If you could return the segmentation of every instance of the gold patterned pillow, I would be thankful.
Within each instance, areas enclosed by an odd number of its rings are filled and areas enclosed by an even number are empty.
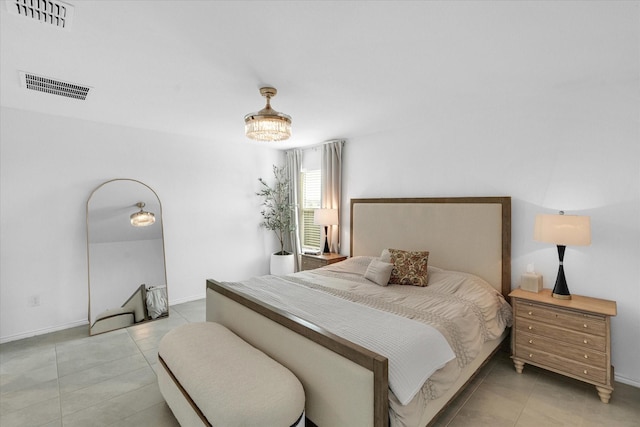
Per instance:
[[[429,251],[408,251],[393,249],[387,249],[390,256],[390,262],[394,265],[389,282],[390,284],[411,285],[424,287],[427,286],[427,272]]]

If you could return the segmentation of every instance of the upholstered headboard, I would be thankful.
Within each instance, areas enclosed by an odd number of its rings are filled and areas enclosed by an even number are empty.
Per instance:
[[[351,256],[363,255],[378,256],[384,248],[430,251],[429,264],[446,269],[468,272],[480,276],[506,296],[511,291],[511,197],[457,197],[453,198],[384,198],[351,200],[351,227],[350,252]]]

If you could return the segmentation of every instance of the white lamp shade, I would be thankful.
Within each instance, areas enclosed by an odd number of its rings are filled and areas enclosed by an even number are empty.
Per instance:
[[[314,212],[314,224],[323,226],[336,225],[338,224],[338,209],[316,209]]]
[[[590,216],[562,215],[551,215],[541,214],[536,216],[534,231],[534,240],[544,242],[553,243],[557,245],[572,246],[583,246],[590,245],[591,241],[590,220]]]

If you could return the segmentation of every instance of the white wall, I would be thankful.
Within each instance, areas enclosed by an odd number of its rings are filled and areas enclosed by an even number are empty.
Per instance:
[[[348,204],[350,198],[370,197],[485,196],[512,196],[512,287],[518,287],[518,279],[530,262],[544,277],[545,287],[553,287],[558,267],[557,251],[554,246],[532,241],[535,214],[554,213],[561,209],[573,214],[590,215],[592,223],[592,245],[587,247],[567,247],[564,264],[568,285],[572,293],[617,301],[618,315],[612,319],[612,354],[616,377],[621,381],[640,386],[640,232],[640,134],[638,121],[640,106],[637,98],[626,94],[639,91],[636,79],[627,90],[609,92],[596,85],[591,89],[585,87],[573,94],[550,92],[529,99],[503,94],[492,99],[465,98],[458,96],[418,120],[406,117],[406,127],[400,131],[349,139],[344,150],[344,203]],[[343,238],[342,253],[349,252],[349,208],[342,210]]]
[[[169,295],[171,304],[205,296],[205,279],[237,280],[268,272],[269,254],[276,246],[273,238],[260,228],[260,200],[255,195],[259,185],[257,178],[271,176],[271,164],[283,162],[282,152],[250,144],[227,145],[220,141],[199,139],[2,108],[0,138],[0,264],[0,341],[6,341],[87,322],[87,270],[85,212],[86,201],[92,190],[104,181],[115,178],[130,178],[142,181],[155,190],[162,202]],[[40,306],[29,307],[29,299],[39,296]]]

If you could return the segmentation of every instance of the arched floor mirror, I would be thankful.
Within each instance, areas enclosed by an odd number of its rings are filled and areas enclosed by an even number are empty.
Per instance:
[[[169,316],[161,202],[155,191],[142,182],[131,179],[114,179],[101,184],[91,194],[86,205],[87,227],[87,243],[89,302],[89,334],[93,335]]]

